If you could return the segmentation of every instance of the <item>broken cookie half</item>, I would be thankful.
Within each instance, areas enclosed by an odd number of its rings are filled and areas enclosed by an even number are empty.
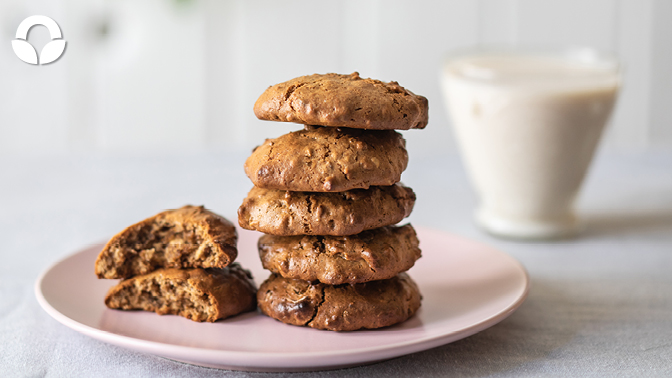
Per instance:
[[[239,263],[234,263],[228,267],[221,269],[216,268],[210,269],[176,269],[172,268],[156,270],[148,274],[137,276],[123,281],[110,289],[105,299],[105,304],[110,308],[116,309],[153,311],[161,315],[168,314],[179,315],[198,322],[212,322],[244,312],[251,311],[256,308],[256,290],[250,272],[240,267]]]
[[[95,273],[100,278],[127,278],[148,273],[161,268],[224,268],[237,258],[237,235],[234,225],[223,217],[206,210],[203,206],[192,206],[188,205],[178,209],[165,211],[128,227],[111,239],[102,250],[95,263]]]

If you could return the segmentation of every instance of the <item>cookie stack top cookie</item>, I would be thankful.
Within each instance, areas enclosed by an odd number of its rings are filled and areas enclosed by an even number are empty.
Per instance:
[[[270,87],[259,97],[254,106],[254,113],[259,119],[273,121],[290,122],[313,125],[343,127],[373,130],[395,130],[422,129],[428,124],[428,102],[425,97],[416,95],[402,87],[396,82],[383,82],[378,80],[360,78],[358,71],[348,75],[331,73],[302,76]]]

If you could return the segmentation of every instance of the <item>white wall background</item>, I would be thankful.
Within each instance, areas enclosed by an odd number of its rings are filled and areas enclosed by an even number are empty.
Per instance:
[[[672,148],[672,0],[483,0],[417,1],[348,0],[344,1],[144,0],[6,0],[0,3],[0,58],[0,153],[43,154],[74,151],[93,152],[156,152],[237,149],[249,150],[267,137],[276,136],[301,126],[257,121],[251,110],[258,95],[268,86],[303,74],[359,71],[362,76],[395,81],[430,100],[430,123],[426,130],[405,132],[411,154],[455,149],[439,88],[438,72],[442,55],[454,49],[478,44],[587,45],[616,52],[625,65],[625,84],[605,140],[606,148],[632,150]],[[33,14],[45,14],[60,23],[69,47],[61,60],[43,68],[24,64],[13,55],[10,42],[21,19]],[[29,39],[39,49],[48,41],[47,29],[35,27]]]

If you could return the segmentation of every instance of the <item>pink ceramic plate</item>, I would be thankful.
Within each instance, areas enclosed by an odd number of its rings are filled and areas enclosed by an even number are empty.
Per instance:
[[[117,280],[98,280],[93,272],[94,261],[102,245],[96,245],[74,254],[46,270],[37,280],[35,290],[38,301],[49,314],[64,325],[96,339],[130,349],[197,365],[238,370],[278,371],[318,370],[366,364],[428,349],[464,338],[492,326],[509,316],[524,300],[528,291],[528,277],[523,267],[509,255],[482,244],[449,234],[425,229],[418,229],[423,256],[409,272],[418,284],[423,295],[422,307],[415,316],[402,324],[382,329],[340,333],[286,325],[255,312],[212,323],[197,323],[181,317],[143,312],[129,312],[107,309],[102,301],[106,292]],[[257,232],[239,230],[239,262],[253,272],[258,284],[269,274],[262,269],[256,251]]]

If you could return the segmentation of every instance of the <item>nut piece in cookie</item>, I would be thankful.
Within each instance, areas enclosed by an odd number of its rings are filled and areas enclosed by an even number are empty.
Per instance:
[[[283,236],[263,235],[258,242],[259,253],[263,267],[284,277],[304,280],[313,282],[317,281],[332,285],[351,284],[391,278],[404,271],[410,269],[421,255],[418,238],[412,226],[408,224],[400,227],[388,226],[366,231],[359,234],[348,236]]]
[[[235,263],[226,268],[220,269],[176,269],[172,268],[155,270],[151,273],[134,277],[123,281],[110,289],[105,299],[105,303],[108,307],[113,309],[153,311],[161,315],[168,314],[179,315],[198,322],[206,321],[211,322],[256,309],[256,289],[249,271],[242,269],[239,264]]]
[[[402,273],[390,279],[350,285],[329,286],[321,283],[313,284],[301,280],[289,279],[273,274],[261,285],[257,294],[258,305],[262,312],[268,316],[287,324],[336,331],[351,331],[365,328],[372,329],[384,327],[405,321],[413,315],[420,308],[421,296],[417,286],[406,273]]]
[[[147,273],[160,268],[224,268],[237,258],[237,235],[234,225],[224,218],[207,210],[201,206],[185,206],[179,209],[165,211],[128,227],[108,241],[95,262],[95,273],[100,278],[125,278]]]
[[[405,146],[405,141],[399,133],[391,130],[371,131],[342,128],[318,127],[306,126],[305,129],[286,134],[274,139],[267,139],[262,146],[257,147],[245,163],[245,172],[255,186],[262,188],[295,191],[322,192],[339,192],[355,189],[366,189],[370,186],[390,186],[400,181],[401,174],[407,166],[408,156]]]
[[[398,223],[411,213],[416,197],[412,189],[398,183],[391,186],[373,186],[368,189],[355,189],[343,192],[326,193],[312,192],[295,192],[254,187],[238,210],[238,220],[241,227],[246,229],[255,230],[274,235],[354,235],[363,231]]]
[[[425,97],[416,95],[402,87],[396,82],[384,82],[372,79],[364,79],[356,72],[349,75],[335,74],[317,74],[299,77],[270,87],[259,97],[254,106],[254,113],[260,119],[265,120],[300,123],[314,125],[371,129],[398,129],[403,130],[424,128],[428,122],[428,102]]]

